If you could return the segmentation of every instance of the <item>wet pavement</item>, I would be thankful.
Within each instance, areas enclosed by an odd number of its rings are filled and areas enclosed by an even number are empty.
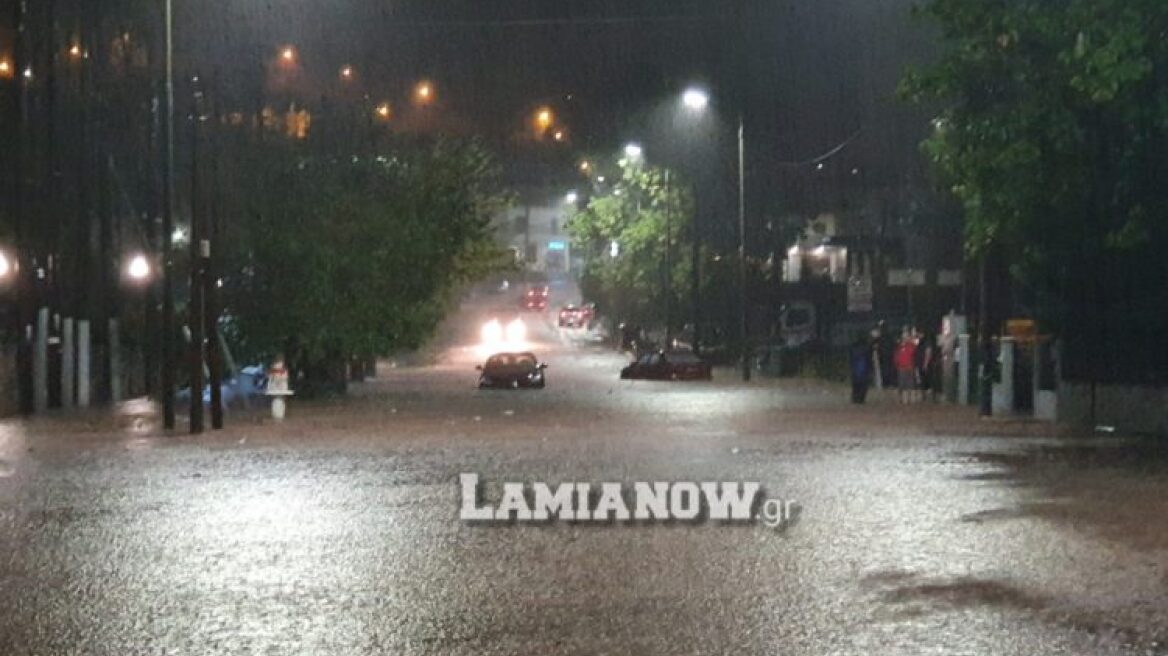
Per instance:
[[[542,324],[533,331],[534,347],[550,364],[546,391],[475,390],[474,348],[450,348],[431,366],[389,367],[341,401],[291,403],[288,421],[276,425],[258,412],[232,414],[228,430],[199,437],[158,435],[147,407],[117,417],[53,418],[0,423],[0,654],[1144,654],[1168,654],[1168,454],[1147,441],[1067,437],[1025,423],[979,422],[966,410],[927,406],[901,407],[878,397],[871,406],[852,407],[839,386],[797,382],[741,384],[725,371],[712,383],[619,382],[621,358]],[[768,496],[798,501],[799,518],[781,531],[758,524],[682,523],[472,525],[458,520],[458,474],[479,473],[493,496],[500,481],[761,481]]]

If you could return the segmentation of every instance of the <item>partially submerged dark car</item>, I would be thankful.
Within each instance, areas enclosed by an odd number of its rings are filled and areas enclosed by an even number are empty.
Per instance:
[[[499,353],[489,356],[485,364],[475,367],[480,373],[478,385],[480,389],[487,388],[514,389],[523,388],[543,389],[546,383],[544,372],[548,364],[539,362],[535,355],[529,352]]]
[[[621,379],[670,380],[712,380],[712,366],[690,351],[656,351],[640,355],[634,362],[622,369],[620,375]]]

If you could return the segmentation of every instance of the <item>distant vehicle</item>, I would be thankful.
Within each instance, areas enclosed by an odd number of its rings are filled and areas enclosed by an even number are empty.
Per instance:
[[[476,366],[476,370],[481,371],[478,383],[480,389],[492,388],[507,389],[529,388],[536,389],[544,389],[546,382],[544,371],[547,367],[547,363],[540,363],[534,354],[529,352],[519,352],[517,353],[498,353],[490,356],[485,364]]]
[[[622,369],[620,375],[621,379],[668,380],[712,380],[712,366],[690,351],[658,351],[639,356],[637,360]]]
[[[522,299],[522,306],[525,310],[534,311],[543,311],[547,309],[548,305],[548,297],[549,295],[547,286],[535,286],[527,290]]]
[[[558,327],[575,328],[587,326],[588,321],[583,308],[570,304],[561,308],[558,317]]]

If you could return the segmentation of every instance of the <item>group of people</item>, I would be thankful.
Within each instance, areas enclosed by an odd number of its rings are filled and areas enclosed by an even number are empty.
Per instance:
[[[880,322],[868,336],[858,335],[850,350],[849,356],[852,386],[852,401],[860,405],[865,402],[869,388],[897,388],[899,402],[903,404],[918,403],[928,398],[935,400],[939,397],[941,372],[939,348],[936,339],[912,326],[904,326],[899,340],[894,341]]]

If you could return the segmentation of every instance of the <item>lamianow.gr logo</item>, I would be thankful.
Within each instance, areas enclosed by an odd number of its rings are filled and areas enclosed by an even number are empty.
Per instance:
[[[460,519],[470,522],[544,522],[556,520],[571,521],[674,521],[697,522],[708,520],[743,523],[760,522],[770,528],[786,528],[799,514],[799,505],[793,500],[765,498],[761,484],[756,482],[635,482],[630,485],[614,482],[593,483],[567,482],[552,486],[545,482],[503,482],[501,498],[493,505],[482,498],[479,474],[464,473],[460,475],[461,498]]]

